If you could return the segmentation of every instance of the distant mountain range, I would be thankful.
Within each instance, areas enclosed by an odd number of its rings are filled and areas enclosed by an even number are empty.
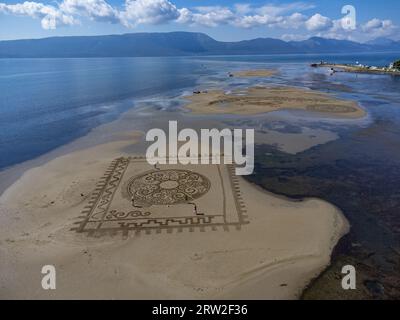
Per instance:
[[[264,38],[234,42],[224,42],[218,41],[202,33],[177,32],[169,33],[135,33],[119,35],[91,36],[56,37],[40,39],[0,41],[0,58],[55,57],[126,57],[177,56],[216,55],[244,55],[304,53],[346,53],[371,52],[400,51],[400,42],[382,38],[366,43],[359,43],[350,41],[329,39],[315,37],[302,41],[292,41],[286,42],[278,39]]]

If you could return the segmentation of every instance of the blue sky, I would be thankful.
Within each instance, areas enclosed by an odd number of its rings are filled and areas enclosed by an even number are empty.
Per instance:
[[[38,38],[51,36],[116,34],[134,32],[158,32],[181,31],[204,32],[218,40],[233,41],[263,37],[271,37],[286,40],[299,40],[314,36],[321,36],[329,38],[346,39],[364,42],[380,37],[400,40],[400,0],[347,0],[284,1],[210,0],[52,0],[34,0],[30,1],[18,0],[0,0],[0,39]],[[341,12],[344,5],[351,5],[355,10],[355,15],[347,16]],[[351,27],[346,26],[347,19],[349,19]]]

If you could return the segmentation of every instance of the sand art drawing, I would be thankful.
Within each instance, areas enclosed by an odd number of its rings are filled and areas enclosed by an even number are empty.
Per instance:
[[[81,220],[73,230],[79,232],[84,232],[91,236],[114,235],[121,232],[123,236],[128,236],[129,232],[134,232],[136,236],[142,233],[180,232],[187,228],[190,232],[197,230],[201,231],[222,230],[229,231],[230,227],[240,230],[242,225],[247,224],[246,208],[240,193],[239,179],[234,174],[235,169],[233,165],[216,164],[212,165],[161,165],[157,168],[152,167],[143,157],[127,157],[114,160],[98,184],[92,196],[82,212]]]
[[[186,203],[191,200],[197,199],[209,191],[210,187],[210,181],[204,176],[192,171],[184,170],[161,170],[149,172],[137,177],[133,177],[128,183],[127,190],[135,207],[141,206],[146,207],[153,205],[172,205],[180,203]]]

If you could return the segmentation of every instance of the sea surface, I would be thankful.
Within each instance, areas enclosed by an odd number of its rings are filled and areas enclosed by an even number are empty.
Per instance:
[[[309,63],[323,60],[329,61],[353,63],[357,61],[361,63],[375,65],[386,65],[398,58],[399,54],[335,55],[279,55],[257,56],[233,56],[153,58],[91,58],[59,59],[0,59],[0,170],[13,165],[36,157],[88,133],[92,128],[115,119],[123,112],[134,107],[137,100],[146,97],[173,97],[186,90],[191,90],[204,79],[217,82],[226,77],[227,72],[240,68],[265,67],[276,67],[283,68],[285,72],[280,82],[292,82],[293,77],[298,75],[298,71],[307,73]],[[396,89],[389,86],[398,86],[399,79],[385,79],[376,84],[369,82],[360,84],[365,88],[375,87],[381,93],[380,88],[391,92]],[[317,86],[319,78],[306,80],[305,85]]]
[[[357,120],[326,119],[315,115],[284,111],[256,117],[240,117],[220,116],[220,121],[230,127],[256,127],[260,139],[257,144],[255,173],[247,179],[270,191],[293,198],[316,197],[326,200],[340,208],[351,224],[351,233],[337,246],[332,264],[304,294],[304,298],[328,298],[335,299],[358,298],[400,299],[400,76],[341,73],[332,74],[326,69],[309,67],[310,63],[325,61],[340,63],[358,63],[382,66],[400,58],[400,52],[352,55],[290,55],[139,58],[39,59],[0,59],[0,170],[37,157],[85,135],[98,126],[112,121],[128,110],[137,114],[137,124],[130,128],[142,130],[157,122],[157,112],[169,114],[170,119],[181,113],[182,96],[189,94],[194,90],[207,90],[219,88],[230,90],[255,85],[290,85],[328,92],[340,97],[357,101],[369,114],[364,118]],[[345,292],[340,288],[341,268],[345,264],[356,265],[359,290]],[[272,77],[263,79],[243,79],[227,76],[231,71],[256,68],[278,69],[278,73]],[[290,142],[297,148],[303,144],[310,146],[291,153]],[[145,105],[152,107],[152,112],[146,113],[140,108]]]

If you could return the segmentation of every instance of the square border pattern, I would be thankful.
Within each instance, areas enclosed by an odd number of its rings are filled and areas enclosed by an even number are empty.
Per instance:
[[[211,215],[195,215],[171,218],[167,217],[149,218],[151,217],[138,217],[127,219],[123,219],[117,216],[111,217],[108,215],[110,206],[114,196],[129,165],[133,162],[141,161],[142,162],[147,160],[143,157],[120,157],[111,162],[103,177],[100,179],[87,204],[82,211],[79,217],[80,221],[73,223],[77,226],[70,230],[80,233],[87,233],[88,236],[98,237],[104,235],[114,235],[121,233],[126,238],[131,231],[136,235],[167,232],[165,233],[182,232],[187,229],[191,232],[198,230],[202,232],[209,230],[215,231],[220,230],[229,231],[230,227],[240,230],[242,225],[248,224],[247,210],[240,191],[240,187],[238,178],[235,174],[235,168],[232,164],[224,165],[217,165],[221,181],[224,194],[224,210],[225,212],[226,191],[224,187],[221,172],[221,166],[226,166],[232,191],[234,202],[237,214],[237,221],[227,221],[226,216],[226,212],[223,213],[223,220],[217,219],[222,215],[217,216]]]

